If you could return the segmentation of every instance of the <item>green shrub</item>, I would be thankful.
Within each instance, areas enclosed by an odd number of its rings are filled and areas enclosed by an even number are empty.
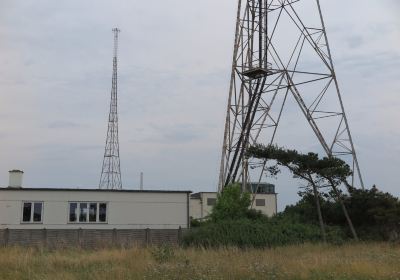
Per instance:
[[[216,203],[208,219],[204,221],[192,220],[192,230],[185,235],[183,241],[183,245],[189,246],[210,247],[232,246],[241,247],[253,247],[257,248],[268,247],[309,242],[317,242],[321,241],[320,227],[316,224],[304,222],[302,215],[278,215],[272,218],[269,218],[260,212],[253,209],[249,209],[251,202],[250,193],[242,193],[240,184],[232,184],[225,187],[222,193],[218,195]],[[343,231],[338,227],[335,228],[327,227],[327,239],[336,243],[341,243],[344,239]]]
[[[232,184],[225,187],[222,192],[218,194],[216,203],[213,208],[209,218],[212,222],[222,221],[228,219],[240,219],[244,218],[248,215],[251,202],[250,194],[247,192],[242,192],[240,184],[236,183],[237,184]]]
[[[343,200],[358,234],[361,239],[378,241],[383,240],[389,240],[390,236],[393,232],[398,234],[400,231],[400,203],[399,199],[388,193],[381,192],[375,186],[370,189],[351,189],[350,193],[343,195]],[[305,223],[318,224],[318,218],[315,209],[315,200],[313,195],[309,193],[304,193],[302,199],[294,205],[287,206],[281,216],[290,217],[296,217],[300,222]],[[346,220],[341,207],[339,203],[330,197],[322,197],[320,201],[323,218],[326,224],[332,226],[341,227],[350,236],[351,234],[347,226]]]
[[[244,248],[249,247],[259,248],[270,247],[293,244],[299,244],[309,242],[319,242],[321,239],[320,229],[317,225],[305,224],[293,221],[285,220],[276,220],[272,219],[269,221],[257,221],[246,219],[228,220],[215,223],[211,223],[205,224],[198,228],[193,229],[184,236],[183,244],[187,246],[210,247],[216,247],[235,246]],[[339,240],[343,240],[341,231],[335,228],[329,228],[328,233],[329,239]]]

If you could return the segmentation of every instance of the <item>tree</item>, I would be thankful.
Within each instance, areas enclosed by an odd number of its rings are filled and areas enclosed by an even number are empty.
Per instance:
[[[368,229],[369,233],[375,235],[379,234],[388,236],[391,232],[398,232],[400,229],[400,203],[399,199],[388,193],[381,192],[374,185],[370,190],[351,189],[351,195],[345,201],[353,218],[355,225],[363,229]]]
[[[324,241],[326,241],[326,237],[325,228],[321,211],[320,200],[320,196],[318,190],[321,186],[325,186],[326,181],[332,188],[334,195],[341,205],[344,215],[353,235],[354,239],[358,240],[358,237],[346,208],[341,197],[338,187],[342,182],[346,181],[347,177],[351,175],[351,170],[345,162],[336,158],[323,158],[321,161],[316,153],[301,154],[295,150],[284,149],[273,145],[266,146],[260,145],[256,145],[249,148],[247,156],[262,159],[265,161],[270,160],[275,160],[278,165],[288,168],[296,178],[300,178],[306,181],[313,191],[322,236]]]
[[[232,220],[237,219],[244,218],[248,217],[249,213],[249,208],[251,204],[251,200],[249,192],[242,192],[240,184],[236,183],[237,184],[231,184],[226,186],[221,193],[218,194],[216,203],[214,206],[210,215],[210,219],[213,221]]]
[[[341,195],[343,202],[346,206],[348,212],[360,238],[378,240],[386,240],[390,239],[395,240],[399,238],[400,228],[400,203],[399,199],[388,193],[381,192],[374,186],[370,189],[354,189],[349,193]],[[302,223],[314,223],[318,221],[317,215],[313,210],[315,206],[313,195],[309,192],[303,192],[301,200],[294,205],[287,206],[281,215],[288,217],[297,217]],[[346,222],[340,203],[336,200],[332,200],[331,196],[323,196],[321,200],[321,208],[326,224],[330,226],[339,226]]]
[[[322,159],[317,161],[313,171],[321,178],[327,180],[332,188],[334,194],[336,198],[340,204],[345,217],[354,238],[358,241],[358,237],[351,219],[344,202],[340,190],[337,188],[344,182],[350,192],[350,188],[347,182],[347,178],[353,174],[350,168],[343,160],[333,157],[325,157]]]

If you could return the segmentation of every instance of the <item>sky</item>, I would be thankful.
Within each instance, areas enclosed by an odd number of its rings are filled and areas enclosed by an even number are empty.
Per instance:
[[[229,84],[237,3],[231,0],[175,0],[159,1],[85,0],[54,1],[48,0],[1,0],[0,8],[0,186],[8,186],[8,169],[24,169],[24,187],[66,187],[97,188],[104,151],[111,84],[113,36],[111,29],[115,27],[121,28],[119,55],[119,130],[123,188],[135,189],[139,187],[140,172],[144,172],[144,187],[148,189],[167,189],[201,191],[216,191]],[[327,32],[346,111],[366,186],[376,185],[381,189],[400,197],[399,183],[396,175],[400,166],[400,66],[400,3],[396,0],[367,1],[363,0],[321,0]],[[286,115],[295,117],[282,120],[278,131],[283,143],[290,145],[290,139],[298,139],[298,144],[307,145],[317,141],[299,112],[289,106]],[[286,175],[276,181],[279,209],[298,200],[298,182]],[[310,17],[316,16],[315,11],[307,11]]]

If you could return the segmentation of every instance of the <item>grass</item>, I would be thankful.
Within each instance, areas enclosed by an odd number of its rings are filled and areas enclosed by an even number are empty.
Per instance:
[[[94,251],[88,251],[76,249],[54,251],[20,248],[6,248],[0,249],[0,280],[38,279],[42,280],[51,279],[63,280],[72,279],[188,279],[400,279],[400,245],[385,243],[366,243],[364,244],[348,244],[339,246],[327,245],[308,245],[280,247],[272,249],[254,249],[242,250],[235,248],[230,248],[210,250],[200,249],[160,248],[108,249]]]

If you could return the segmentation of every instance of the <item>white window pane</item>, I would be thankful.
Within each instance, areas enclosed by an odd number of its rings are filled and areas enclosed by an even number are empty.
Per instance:
[[[79,222],[87,222],[87,216],[88,212],[87,203],[80,203],[80,209]]]

